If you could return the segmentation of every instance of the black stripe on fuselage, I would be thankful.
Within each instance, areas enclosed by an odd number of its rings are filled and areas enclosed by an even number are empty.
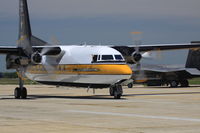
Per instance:
[[[106,88],[110,87],[110,84],[100,84],[86,83],[78,83],[64,82],[57,82],[53,81],[55,82],[49,81],[36,81],[43,84],[52,85],[59,86],[63,86],[78,87],[84,87],[89,88],[87,87],[92,88]]]

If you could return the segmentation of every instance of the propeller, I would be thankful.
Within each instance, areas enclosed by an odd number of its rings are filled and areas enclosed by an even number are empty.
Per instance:
[[[146,79],[146,78],[145,74],[143,70],[141,70],[141,65],[140,61],[142,57],[141,52],[140,54],[139,48],[142,43],[141,39],[142,37],[142,32],[131,32],[131,33],[133,40],[135,48],[135,50],[132,55],[133,59],[135,62],[135,64],[133,66],[133,70],[135,70],[134,74],[134,78],[136,82],[141,82]]]
[[[49,78],[53,78],[53,79],[55,78],[55,74],[57,69],[57,66],[59,63],[64,54],[63,50],[60,54],[56,55],[48,55],[47,53],[52,50],[55,46],[59,44],[59,41],[54,37],[52,37],[51,40],[54,43],[46,43],[46,46],[48,47],[44,47],[41,51],[37,51],[32,54],[31,57],[31,62],[36,65],[38,64],[42,65],[43,69],[45,70],[49,77]],[[25,71],[30,70],[32,65],[27,65],[27,66]]]
[[[52,36],[50,39],[53,44],[56,45],[60,45],[61,44],[59,40],[58,40],[56,36]]]
[[[142,56],[140,53],[139,48],[139,47],[141,44],[141,36],[142,32],[131,32],[132,37],[134,44],[135,50],[132,54],[132,58],[133,62],[137,63],[141,60]]]
[[[153,51],[155,52],[149,51],[142,54],[142,56],[143,59],[152,59],[150,60],[154,59],[157,60],[161,60],[163,58],[161,52],[162,51],[155,51],[157,52]]]
[[[50,39],[52,43],[49,43],[47,44],[49,47],[43,48],[41,52],[42,59],[41,63],[48,74],[49,75],[52,75],[49,77],[51,78],[55,78],[55,76],[51,76],[54,75],[55,75],[57,67],[57,66],[59,63],[64,54],[64,52],[62,52],[58,55],[54,56],[48,56],[44,54],[48,53],[51,49],[52,50],[53,47],[50,47],[55,45],[60,45],[60,41],[54,36],[53,35]]]

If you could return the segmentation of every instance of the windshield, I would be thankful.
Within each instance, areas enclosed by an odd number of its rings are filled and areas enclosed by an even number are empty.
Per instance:
[[[113,62],[125,62],[125,61],[122,55],[118,54],[120,55],[93,55],[92,62],[93,63],[97,63],[108,62],[112,63]]]
[[[122,56],[120,55],[114,55],[116,60],[123,60]]]
[[[102,60],[114,60],[113,55],[102,55]]]

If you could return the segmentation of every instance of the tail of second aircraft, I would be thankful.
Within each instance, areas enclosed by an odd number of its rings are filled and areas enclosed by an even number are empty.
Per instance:
[[[198,68],[196,69],[200,70],[200,49],[194,50],[190,49],[188,55],[186,63],[186,66],[184,67],[189,68]]]
[[[42,46],[46,44],[46,42],[38,38],[33,36],[31,30],[31,26],[29,17],[29,13],[28,9],[27,0],[19,0],[19,33],[18,42],[17,46],[23,48],[26,54],[29,55],[32,53],[32,46]]]

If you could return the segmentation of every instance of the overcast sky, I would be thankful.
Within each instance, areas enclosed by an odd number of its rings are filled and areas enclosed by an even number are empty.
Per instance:
[[[56,36],[61,43],[68,44],[77,44],[86,42],[90,44],[94,43],[97,44],[116,44],[125,45],[133,42],[129,33],[132,31],[139,31],[143,32],[143,43],[147,44],[162,43],[176,43],[189,42],[193,40],[200,40],[200,0],[28,0],[29,9],[31,20],[33,34],[40,37],[46,41],[50,41],[52,36]],[[18,29],[18,0],[0,0],[0,44],[4,45],[7,44],[14,45],[17,39]]]
[[[77,43],[81,41],[87,41],[97,43],[110,43],[108,42],[130,43],[131,39],[130,40],[129,32],[136,30],[142,31],[144,42],[149,43],[166,43],[190,41],[193,39],[198,40],[200,31],[200,1],[198,0],[28,0],[29,9],[33,30],[37,35],[44,32],[49,34],[43,35],[46,40],[48,35],[53,36],[62,34],[59,38],[65,42],[62,43],[70,43],[72,42]],[[15,33],[18,25],[18,0],[0,0],[0,26],[2,34],[8,33],[7,28],[15,26]],[[74,35],[68,39],[64,34],[69,35],[70,33]],[[75,33],[78,36],[74,36]],[[87,38],[91,36],[91,39]]]
[[[175,17],[182,18],[180,17],[187,18],[199,18],[199,10],[200,0],[28,0],[29,5],[32,16],[37,17],[55,19],[59,18],[80,17],[88,17],[111,16],[125,16],[129,17],[150,18],[166,18]],[[1,0],[0,9],[1,17],[8,17],[16,15],[18,8],[18,0]]]

